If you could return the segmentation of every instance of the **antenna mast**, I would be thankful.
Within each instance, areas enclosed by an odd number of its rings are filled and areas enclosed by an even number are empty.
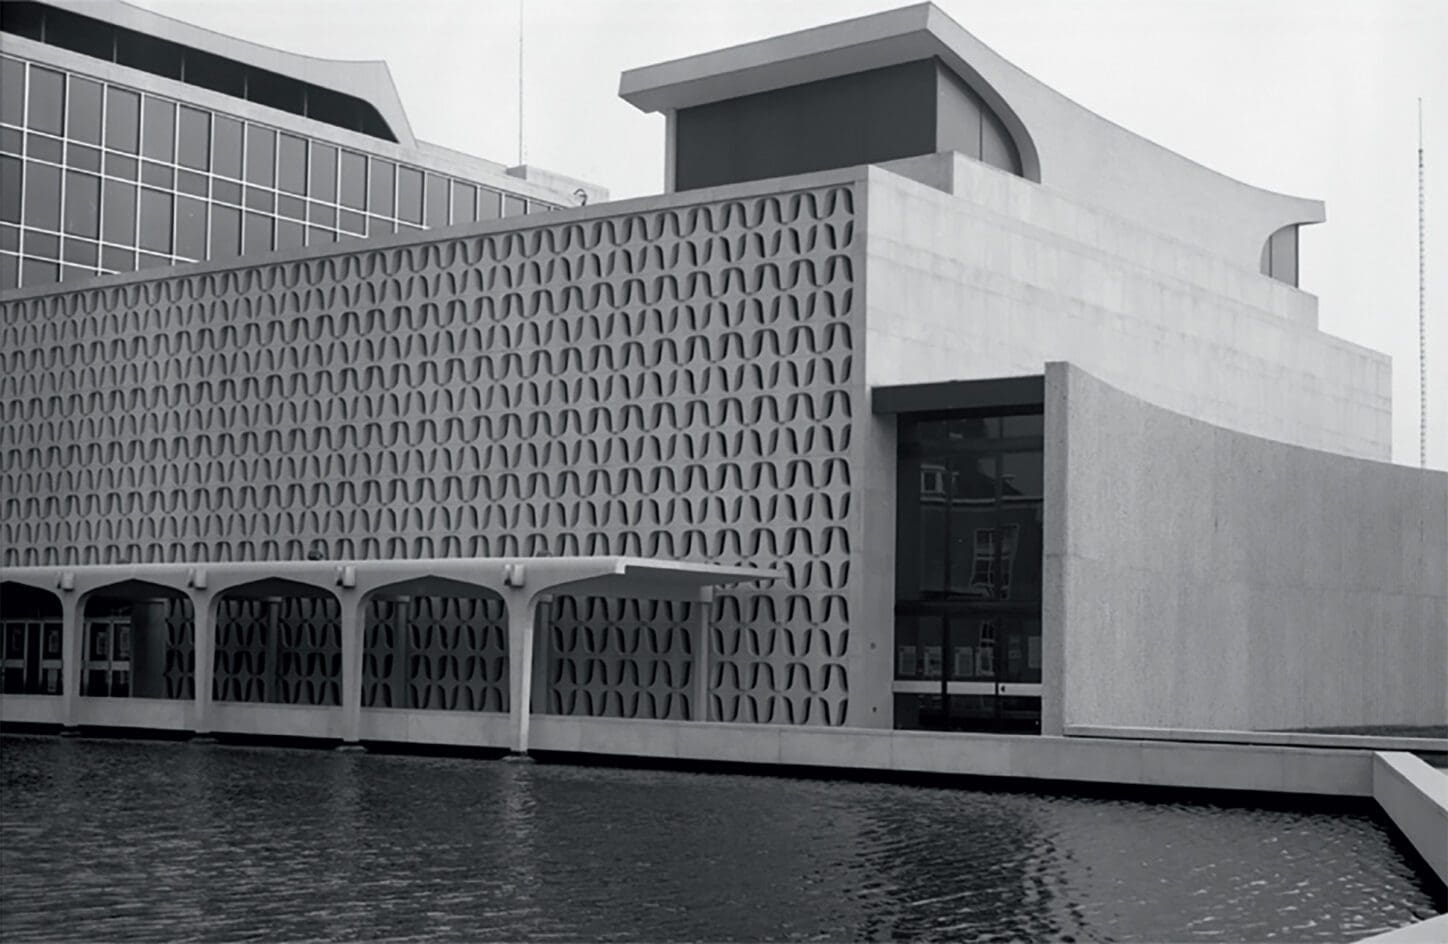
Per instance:
[[[1422,98],[1418,97],[1418,269],[1419,282],[1418,291],[1420,392],[1420,468],[1426,468],[1427,435],[1427,370],[1425,292],[1425,217],[1424,194],[1424,156],[1422,130]]]
[[[518,166],[525,164],[524,137],[524,0],[519,0],[518,7]]]

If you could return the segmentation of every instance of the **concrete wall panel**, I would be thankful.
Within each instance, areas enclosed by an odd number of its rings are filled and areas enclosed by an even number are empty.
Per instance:
[[[962,157],[944,154],[868,171],[866,378],[872,386],[1038,373],[1046,360],[1070,360],[1122,389],[1179,413],[1283,442],[1369,458],[1390,457],[1390,361],[1385,356],[1317,331],[1315,298],[1188,243],[1143,228],[1103,209]],[[901,174],[932,181],[928,186]]]
[[[1046,552],[1056,575],[1064,653],[1065,724],[1244,729],[1444,724],[1448,715],[1448,476],[1284,445],[1179,416],[1119,391],[1071,364],[1048,367],[1048,410],[1064,411],[1066,425],[1050,424],[1065,484],[1052,493],[1064,506],[1063,539]]]

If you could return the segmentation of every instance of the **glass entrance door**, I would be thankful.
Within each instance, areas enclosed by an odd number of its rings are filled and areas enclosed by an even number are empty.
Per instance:
[[[1041,679],[1042,465],[1041,415],[956,416],[902,417],[899,429],[895,706],[897,727],[994,731],[1039,731]]]

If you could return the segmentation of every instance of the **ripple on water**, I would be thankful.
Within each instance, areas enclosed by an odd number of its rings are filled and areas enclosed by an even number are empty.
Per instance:
[[[260,940],[310,938],[613,940],[1061,939],[1094,940],[1351,940],[1434,914],[1436,889],[1371,816],[859,783],[164,743],[5,737],[0,740],[0,924],[6,941],[70,939]]]

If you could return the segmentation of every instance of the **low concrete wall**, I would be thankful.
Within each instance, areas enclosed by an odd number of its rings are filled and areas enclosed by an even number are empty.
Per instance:
[[[1072,365],[1051,364],[1046,376],[1048,506],[1054,501],[1061,524],[1046,535],[1047,607],[1062,648],[1064,725],[1247,730],[1441,724],[1448,719],[1448,526],[1448,475],[1309,450],[1238,433],[1172,413],[1125,394]]]
[[[1372,786],[1374,799],[1413,846],[1443,884],[1448,886],[1448,775],[1433,768],[1414,755],[1397,752],[1380,752],[1375,754],[1372,770]]]
[[[160,730],[185,731],[194,729],[195,701],[190,699],[178,700],[143,698],[79,697],[76,703],[75,724],[96,727],[117,727]]]
[[[400,709],[362,709],[360,714],[359,739],[365,741],[384,741],[417,744],[460,746],[509,749],[512,739],[508,714],[499,712],[431,711]]]
[[[1439,944],[1448,939],[1448,913],[1391,931],[1361,939],[1357,944]]]
[[[1106,738],[1193,742],[1249,744],[1301,747],[1325,747],[1364,750],[1448,753],[1448,739],[1362,735],[1319,732],[1203,730],[1199,729],[1072,725],[1066,727],[1064,732],[1067,737]]]
[[[59,695],[35,695],[7,694],[0,697],[0,723],[21,724],[46,724],[63,725],[66,721],[64,697]]]
[[[534,750],[688,761],[728,762],[995,777],[1201,789],[1223,789],[1359,797],[1372,796],[1372,757],[1367,753],[1326,749],[1288,749],[1266,746],[1167,743],[1163,742],[853,729],[815,729],[775,726],[534,716],[531,736]]]
[[[249,703],[211,702],[208,711],[208,720],[211,733],[326,739],[342,739],[344,731],[343,711],[338,707],[319,707]]]

